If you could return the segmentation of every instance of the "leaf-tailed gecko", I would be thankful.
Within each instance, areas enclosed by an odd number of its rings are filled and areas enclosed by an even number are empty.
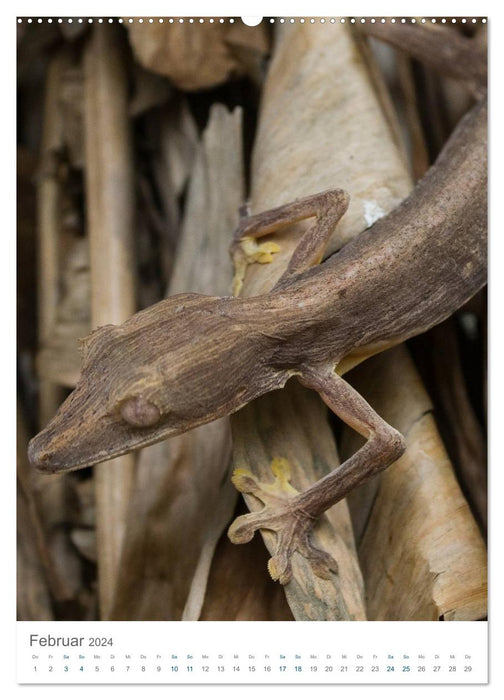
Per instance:
[[[341,190],[331,190],[243,219],[235,233],[232,249],[238,261],[244,245],[293,222],[314,217],[314,223],[302,237],[286,271],[270,293],[250,298],[214,297],[191,294],[176,295],[136,314],[122,325],[101,327],[84,340],[82,373],[78,385],[46,428],[29,442],[30,462],[40,471],[52,473],[85,467],[160,441],[236,411],[255,398],[281,387],[292,377],[318,392],[332,411],[368,441],[342,465],[301,493],[257,482],[252,475],[237,469],[233,481],[241,491],[255,493],[266,505],[261,511],[239,517],[230,528],[229,537],[236,543],[248,541],[259,527],[277,532],[277,550],[269,565],[271,575],[282,583],[289,581],[291,552],[298,550],[308,558],[318,576],[327,577],[337,566],[330,556],[313,546],[309,535],[318,517],[353,489],[396,461],[406,449],[403,437],[382,419],[342,377],[346,371],[368,357],[420,333],[441,322],[471,298],[486,283],[486,103],[482,100],[463,118],[434,165],[400,206],[319,265],[327,243],[348,205],[348,195]]]

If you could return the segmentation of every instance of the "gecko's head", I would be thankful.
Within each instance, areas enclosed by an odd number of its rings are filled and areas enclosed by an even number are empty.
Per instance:
[[[139,313],[120,326],[104,326],[83,341],[83,363],[79,383],[46,428],[31,441],[28,450],[31,463],[42,472],[54,472],[75,469],[106,460],[164,439],[233,412],[258,395],[283,385],[286,378],[268,368],[261,360],[264,356],[264,335],[254,332],[235,311],[240,305],[240,300],[192,295],[176,295]]]

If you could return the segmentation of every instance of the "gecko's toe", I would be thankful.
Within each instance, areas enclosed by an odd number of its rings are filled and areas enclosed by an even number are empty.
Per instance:
[[[252,540],[255,533],[258,528],[257,519],[253,514],[248,514],[237,517],[228,529],[228,536],[231,542],[235,544],[244,544]]]
[[[300,550],[304,557],[308,560],[313,571],[318,577],[326,580],[330,579],[332,575],[338,573],[338,565],[335,559],[326,552],[316,547],[309,541],[308,545]]]
[[[273,555],[274,556],[268,560],[268,571],[272,579],[279,582],[280,584],[285,585],[292,579],[292,567],[289,559],[284,552]]]

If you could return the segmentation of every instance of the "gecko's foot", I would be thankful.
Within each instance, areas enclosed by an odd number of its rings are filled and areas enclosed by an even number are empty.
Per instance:
[[[258,243],[255,239],[249,236],[245,236],[236,240],[231,247],[231,254],[234,268],[233,287],[233,295],[238,296],[241,290],[248,265],[256,262],[262,264],[272,263],[274,254],[280,251],[280,247],[277,243],[270,241]]]
[[[291,557],[296,550],[308,560],[315,574],[321,578],[330,579],[331,571],[337,573],[337,563],[330,555],[314,546],[311,540],[311,532],[316,520],[298,505],[298,492],[289,484],[290,470],[288,461],[284,459],[274,459],[270,467],[276,479],[271,483],[259,483],[251,471],[243,469],[236,469],[231,480],[240,492],[251,494],[264,503],[264,509],[238,517],[229,528],[228,535],[231,541],[236,544],[242,544],[251,540],[258,529],[273,530],[277,536],[277,550],[268,563],[268,569],[272,578],[285,585],[292,577]]]

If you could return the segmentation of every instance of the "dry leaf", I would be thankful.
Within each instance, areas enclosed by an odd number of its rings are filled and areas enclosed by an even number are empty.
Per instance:
[[[128,108],[128,83],[126,47],[122,29],[114,25],[95,25],[85,53],[84,65],[85,83],[86,193],[87,214],[91,270],[91,314],[93,327],[124,321],[135,312],[134,215],[133,158]],[[135,455],[126,455],[95,467],[99,597],[102,618],[107,619],[110,613],[116,584],[126,516],[134,475]]]
[[[230,78],[243,76],[247,71],[249,61],[248,57],[243,63],[240,59],[240,50],[247,49],[261,55],[266,53],[267,43],[264,25],[250,27],[238,26],[239,20],[234,24],[208,23],[200,24],[178,23],[176,19],[173,25],[167,22],[150,24],[135,22],[127,25],[131,44],[136,57],[145,68],[165,76],[177,87],[184,90],[195,90],[213,87],[222,83]]]
[[[63,130],[63,137],[66,147],[66,154],[73,167],[81,169],[84,167],[84,135],[83,131],[84,89],[84,80],[82,64],[73,62],[63,72],[60,87],[60,107],[62,112]]]
[[[232,544],[224,533],[219,541],[212,565],[205,602],[199,620],[240,620],[259,621],[292,620],[293,616],[286,601],[283,589],[272,581],[267,572],[266,567],[268,553],[261,540],[257,538],[245,545],[238,547]]]
[[[429,389],[438,412],[437,416],[443,438],[452,459],[464,492],[473,508],[481,527],[486,531],[487,521],[487,463],[486,446],[482,428],[477,418],[469,397],[461,362],[460,349],[453,320],[449,318],[446,322],[432,329],[423,338],[421,357],[424,361],[430,381]],[[417,350],[420,343],[415,343]]]

